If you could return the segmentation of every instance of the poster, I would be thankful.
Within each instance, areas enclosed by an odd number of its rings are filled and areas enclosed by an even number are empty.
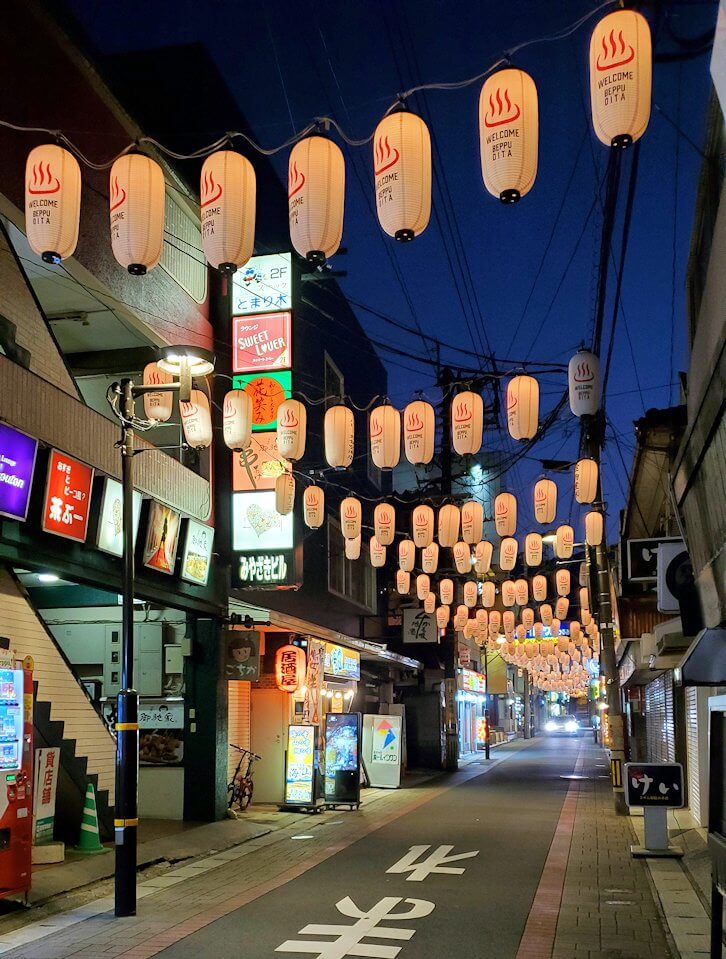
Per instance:
[[[289,725],[288,730],[288,741],[286,755],[286,775],[284,801],[287,804],[310,804],[315,800],[315,764],[314,760],[317,734],[317,728],[312,725]]]
[[[258,681],[260,672],[260,632],[244,629],[228,629],[226,639],[225,676],[226,680],[247,681]]]
[[[292,367],[291,356],[291,315],[288,311],[258,315],[234,316],[232,320],[233,334],[233,372],[237,373],[258,372]]]
[[[293,513],[283,516],[277,513],[275,506],[275,491],[233,493],[232,499],[232,527],[233,547],[234,551],[256,552],[260,550],[282,550],[291,549],[293,545]]]
[[[181,515],[176,511],[156,501],[152,501],[149,512],[146,539],[144,548],[143,561],[145,566],[170,575],[173,574],[177,550]]]
[[[121,483],[108,476],[105,481],[97,532],[97,547],[103,551],[119,557],[123,556],[123,517],[122,488]],[[133,493],[133,538],[135,546],[137,536],[143,496],[136,489]]]
[[[360,713],[336,714],[328,713],[325,717],[325,799],[330,802],[353,803],[359,802],[360,786],[360,752],[359,748],[360,728]]]
[[[233,380],[233,389],[244,389],[250,396],[252,404],[252,432],[276,430],[277,425],[277,412],[279,407],[284,400],[290,398],[292,394],[292,375],[291,371],[254,374],[234,375]]]
[[[14,519],[24,521],[27,515],[38,444],[36,440],[10,427],[6,424],[0,422],[0,514]]]
[[[180,574],[182,579],[203,586],[207,584],[212,556],[212,550],[214,539],[214,528],[190,519],[187,523],[187,529]]]
[[[46,531],[81,543],[85,542],[88,528],[90,497],[94,473],[93,468],[53,448],[50,452],[46,490],[43,508],[42,528]]]
[[[274,490],[277,478],[284,472],[291,470],[291,464],[280,456],[276,442],[277,432],[252,433],[250,448],[244,451],[234,452],[233,459],[232,489],[236,492],[245,491]]]
[[[371,786],[385,788],[397,788],[400,784],[402,756],[402,717],[398,715],[364,715],[363,720],[363,757]]]
[[[35,750],[34,763],[33,820],[33,845],[40,845],[53,841],[57,783],[60,758],[60,748],[39,748]]]

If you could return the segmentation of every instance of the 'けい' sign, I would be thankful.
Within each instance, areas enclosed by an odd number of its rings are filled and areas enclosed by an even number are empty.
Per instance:
[[[624,767],[623,775],[625,788],[626,805],[635,807],[657,806],[677,808],[684,806],[683,766],[679,763],[653,763],[649,764],[627,763]]]
[[[0,515],[23,521],[27,516],[30,494],[37,450],[37,441],[23,433],[4,424],[0,424]]]

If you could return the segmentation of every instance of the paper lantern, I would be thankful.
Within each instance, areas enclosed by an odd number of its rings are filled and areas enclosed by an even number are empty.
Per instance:
[[[513,610],[505,610],[502,616],[502,623],[505,634],[509,635],[513,634],[515,625],[515,618]]]
[[[497,534],[501,537],[506,537],[513,536],[516,530],[517,512],[517,502],[515,496],[510,493],[505,492],[497,495],[495,498],[494,510],[495,514],[495,527]]]
[[[408,242],[423,231],[429,223],[431,203],[431,147],[429,131],[421,118],[405,110],[401,110],[389,114],[380,121],[373,136],[373,162],[377,215],[383,231],[401,242]]]
[[[528,602],[529,596],[529,585],[527,579],[519,579],[514,582],[515,590],[515,600],[517,605],[524,606]]]
[[[549,624],[550,626],[551,635],[554,637],[559,637],[560,633],[560,628],[561,624],[559,619],[552,616]],[[543,620],[544,623],[544,617]]]
[[[597,356],[589,351],[581,350],[572,357],[568,366],[568,387],[570,408],[574,415],[579,416],[596,414],[600,407],[600,377],[599,360]]]
[[[399,411],[389,404],[385,404],[375,408],[370,414],[369,427],[371,457],[375,465],[380,469],[392,469],[398,464],[400,457],[401,435],[401,419]]]
[[[583,587],[579,589],[579,603],[581,610],[590,609],[590,605],[589,594],[587,587]]]
[[[256,178],[253,166],[244,156],[232,150],[220,150],[207,157],[202,166],[200,177],[200,212],[202,245],[205,256],[211,265],[225,275],[231,275],[251,258],[254,248],[256,205]]]
[[[430,591],[424,598],[423,603],[424,612],[430,615],[434,613],[436,606],[436,597],[434,592]]]
[[[393,543],[395,534],[395,509],[391,504],[385,503],[379,503],[374,510],[374,528],[375,536],[381,545],[388,546]]]
[[[489,608],[493,607],[496,600],[496,590],[495,583],[491,581],[487,581],[482,584],[482,604],[485,608]]]
[[[534,532],[527,534],[525,541],[525,557],[527,566],[537,566],[541,564],[542,560],[542,556],[543,544],[541,534]]]
[[[555,579],[557,594],[562,597],[568,596],[571,588],[571,577],[568,569],[561,568],[556,571]]]
[[[276,478],[275,485],[275,500],[276,512],[281,515],[289,515],[292,511],[294,506],[295,490],[296,486],[294,477],[289,472],[285,471]]]
[[[359,535],[352,539],[345,539],[345,557],[349,560],[358,560],[361,552],[361,535]]]
[[[422,601],[426,599],[430,592],[430,579],[428,575],[424,574],[419,574],[416,579],[416,584],[417,598]]]
[[[189,402],[180,402],[180,416],[185,440],[191,448],[205,448],[211,446],[213,435],[210,406],[208,397],[201,390],[192,389]]]
[[[545,600],[547,595],[547,580],[545,576],[541,575],[537,575],[532,580],[532,591],[533,597],[536,602],[541,602]]]
[[[581,620],[582,625],[586,628],[592,623],[592,614],[590,610],[583,607],[580,614]]]
[[[509,537],[501,539],[500,548],[500,560],[499,564],[501,569],[505,571],[511,571],[516,564],[518,548],[517,541]]]
[[[250,394],[244,390],[234,389],[225,394],[223,402],[223,438],[226,446],[233,450],[238,451],[247,450],[251,446],[252,402]]]
[[[476,623],[472,620],[467,620],[463,628],[463,634],[464,638],[468,640],[473,639],[476,633]]]
[[[561,525],[556,529],[555,550],[555,554],[558,559],[570,559],[573,553],[574,537],[574,531],[572,527],[568,525]]]
[[[25,223],[28,242],[33,251],[46,263],[56,264],[73,255],[78,242],[81,192],[81,170],[76,158],[67,150],[55,144],[44,144],[31,150],[26,161],[25,180]]]
[[[450,606],[454,600],[454,585],[452,580],[448,578],[442,578],[439,584],[439,594],[442,604]]]
[[[303,499],[303,514],[305,524],[311,529],[317,529],[321,527],[324,519],[325,505],[325,497],[324,492],[319,486],[311,485],[304,490]]]
[[[469,391],[459,392],[454,398],[451,407],[451,435],[454,448],[459,455],[476,454],[481,449],[483,436],[483,401],[480,394]]]
[[[652,51],[650,29],[644,17],[635,11],[622,9],[612,12],[601,19],[594,28],[590,43],[590,86],[593,126],[598,139],[607,146],[625,148],[642,136],[648,124],[650,113],[652,73]]]
[[[528,632],[530,630],[533,628],[534,620],[534,611],[528,607],[521,610],[520,616],[522,624]]]
[[[443,605],[436,608],[436,617],[437,627],[442,630],[448,626],[450,619],[450,609],[448,605]]]
[[[544,603],[540,606],[540,616],[543,624],[548,626],[552,624],[551,623],[553,618],[553,611],[551,605]]]
[[[476,606],[478,599],[478,585],[476,581],[468,580],[464,583],[463,592],[464,603],[467,607],[472,608]]]
[[[276,443],[278,451],[283,458],[293,462],[301,459],[304,455],[306,443],[307,412],[303,403],[293,399],[286,399],[279,405],[277,413],[277,432]]]
[[[341,501],[340,508],[340,518],[341,528],[344,538],[349,539],[354,539],[361,535],[362,511],[362,507],[360,501],[354,497],[346,497]]]
[[[158,263],[162,255],[165,219],[165,188],[163,171],[159,165],[149,157],[140,153],[128,153],[118,158],[113,164],[110,171],[109,203],[112,252],[118,263],[134,275],[143,275]]]
[[[469,611],[467,605],[458,605],[454,618],[454,627],[458,630],[462,630],[469,619]]]
[[[402,595],[407,595],[410,590],[410,573],[399,569],[396,572],[396,588],[398,593]]]
[[[531,77],[520,69],[508,68],[496,72],[487,78],[482,88],[479,100],[480,153],[483,179],[488,192],[505,203],[516,202],[530,190],[536,177],[538,157],[538,101],[536,87]]]
[[[489,615],[488,610],[484,609],[478,609],[475,614],[476,618],[476,622],[479,628],[483,629],[487,629],[489,624]]]
[[[438,568],[439,548],[438,544],[432,542],[422,550],[421,561],[422,559],[422,568],[423,572],[431,575],[436,573]]]
[[[474,500],[465,502],[461,509],[461,522],[462,538],[465,543],[472,545],[481,540],[483,531],[483,521],[484,517],[482,504]]]
[[[538,429],[539,397],[539,386],[537,380],[530,376],[522,375],[513,378],[509,383],[507,389],[507,422],[510,435],[517,440],[525,440],[533,438],[536,434]]]
[[[570,623],[570,638],[574,641],[578,641],[581,637],[581,629],[579,621],[571,620]]]
[[[574,489],[576,501],[580,504],[590,504],[596,499],[598,482],[598,465],[595,460],[588,458],[582,458],[575,464],[574,473]]]
[[[433,541],[434,519],[434,513],[432,507],[425,505],[420,505],[415,507],[412,513],[412,538],[416,546],[420,548],[424,548],[430,545]]]
[[[601,545],[603,538],[603,515],[600,511],[590,510],[585,517],[585,540],[588,546],[595,547]]]
[[[414,465],[430,463],[434,452],[435,424],[435,415],[433,407],[430,403],[418,399],[408,404],[403,412],[403,425],[404,449],[407,460]]]
[[[374,536],[370,538],[369,546],[370,562],[372,567],[376,568],[380,568],[384,566],[386,561],[386,547],[383,545]]]
[[[555,517],[557,501],[557,486],[552,480],[546,479],[541,479],[534,485],[534,512],[536,521],[544,525],[552,523]]]
[[[486,540],[482,540],[475,546],[475,570],[480,575],[484,575],[490,570],[493,553],[493,545]]]
[[[144,410],[146,417],[160,422],[167,422],[172,414],[174,393],[170,391],[155,391],[143,394]],[[143,372],[143,386],[167,385],[173,383],[174,379],[173,375],[161,369],[155,361],[145,365]]]
[[[277,688],[285,693],[296,693],[305,682],[306,670],[306,658],[303,649],[297,646],[285,645],[277,650],[275,656],[275,676]]]
[[[587,586],[589,583],[589,575],[587,567],[587,563],[584,561],[579,564],[578,571],[578,581],[580,586]]]
[[[460,512],[458,506],[451,504],[446,504],[439,509],[438,518],[438,541],[440,546],[447,547],[452,547],[458,538],[460,525]]]
[[[509,607],[514,606],[516,599],[516,587],[514,582],[510,580],[505,580],[501,586],[501,595],[504,606]]]
[[[415,559],[416,551],[414,541],[406,539],[400,542],[398,550],[399,560],[399,568],[404,571],[411,572],[415,565]]]
[[[468,574],[471,570],[471,554],[470,547],[462,541],[455,543],[452,550],[457,572],[461,574]]]
[[[288,205],[290,236],[292,244],[297,253],[316,266],[320,266],[338,250],[342,238],[345,186],[345,165],[342,151],[332,140],[316,134],[306,137],[295,145],[290,154],[288,164]]]
[[[334,468],[340,469],[349,467],[353,461],[355,427],[353,411],[342,403],[329,408],[325,413],[324,420],[324,439],[325,457],[329,465]]]
[[[502,619],[500,611],[496,610],[491,610],[489,613],[489,620],[490,630],[492,630],[496,633],[498,633],[500,629]]]
[[[555,607],[555,615],[560,620],[566,619],[569,608],[569,599],[565,596],[560,596],[557,601]]]

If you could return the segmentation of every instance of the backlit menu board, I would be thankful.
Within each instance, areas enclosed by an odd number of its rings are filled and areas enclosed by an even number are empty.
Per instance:
[[[169,575],[173,574],[176,557],[181,517],[179,513],[169,507],[155,501],[150,506],[143,560],[144,565],[150,568]]]
[[[317,727],[312,725],[289,725],[288,730],[288,741],[286,755],[286,772],[284,800],[286,804],[308,804],[314,801],[315,746],[317,735]]]
[[[214,539],[214,529],[206,525],[190,519],[187,524],[187,529],[184,550],[182,555],[181,574],[181,579],[200,585],[206,585],[208,580]]]
[[[23,521],[27,516],[38,443],[35,439],[0,422],[0,515]]]
[[[97,533],[97,547],[103,551],[119,557],[123,556],[123,500],[121,483],[109,476],[105,481]],[[138,531],[139,521],[142,503],[142,494],[138,491],[133,491],[133,539],[135,544]]]
[[[94,473],[94,469],[57,450],[51,450],[49,460],[48,475],[43,509],[42,528],[46,531],[82,543],[86,540],[89,516],[90,497]]]

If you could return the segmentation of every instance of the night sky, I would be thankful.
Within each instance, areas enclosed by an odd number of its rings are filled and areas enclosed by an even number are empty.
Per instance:
[[[433,91],[411,97],[407,106],[423,115],[432,133],[434,172],[433,212],[428,230],[411,244],[402,247],[382,233],[375,219],[370,146],[344,147],[347,177],[344,254],[332,266],[348,271],[340,286],[351,300],[470,352],[472,356],[444,351],[442,359],[479,367],[477,354],[493,352],[498,358],[563,363],[592,335],[602,215],[597,196],[609,155],[591,131],[586,50],[595,17],[570,37],[532,46],[513,56],[513,65],[531,73],[538,88],[540,115],[539,171],[533,190],[519,204],[505,207],[486,192],[481,179],[477,124],[478,83],[456,92]],[[129,0],[113,6],[94,0],[69,0],[69,5],[100,57],[187,43],[203,43],[218,66],[259,142],[267,148],[280,144],[315,116],[333,115],[351,138],[367,138],[398,92],[421,82],[461,80],[481,72],[517,43],[557,33],[598,5],[577,0],[510,0],[506,3],[434,0],[346,3],[306,0],[253,4],[230,0]],[[641,147],[638,179],[607,398],[608,428],[603,477],[610,537],[615,537],[634,446],[632,423],[647,409],[679,403],[678,372],[687,366],[684,286],[710,83],[708,54],[682,58],[715,24],[717,2],[643,4],[642,8],[655,31],[654,108]],[[395,329],[374,313],[355,307],[369,334],[407,352],[407,357],[381,353],[389,368],[391,401],[402,407],[419,388],[435,399],[431,354],[420,339]],[[550,432],[509,474],[507,487],[526,494],[521,510],[526,525],[532,520],[530,484],[541,473],[539,458],[577,458],[578,423],[567,408]],[[567,384],[564,373],[541,377],[542,412],[552,406]],[[617,262],[631,152],[625,154],[613,254]],[[185,134],[197,133],[200,147],[225,131],[207,129],[204,116],[189,116]],[[486,433],[485,448],[512,451],[516,446],[505,431]],[[558,478],[563,504],[557,520],[565,521],[572,483]],[[287,150],[273,160],[282,180],[286,182]],[[606,312],[604,350],[608,350],[612,297]]]

